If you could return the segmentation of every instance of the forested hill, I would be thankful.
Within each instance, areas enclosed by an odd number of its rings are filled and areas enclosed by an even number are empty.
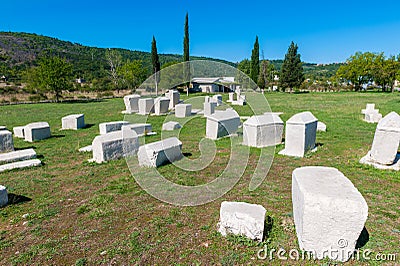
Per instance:
[[[82,77],[89,80],[106,76],[106,71],[108,67],[105,57],[106,48],[100,48],[85,46],[78,43],[74,43],[40,35],[28,33],[0,32],[0,76],[4,75],[12,79],[21,79],[24,70],[32,66],[36,65],[38,58],[45,56],[57,56],[65,58],[74,65],[74,75],[77,77]],[[151,54],[147,52],[122,49],[115,49],[120,53],[124,62],[128,60],[142,60],[145,67],[150,71],[151,67]],[[182,61],[182,56],[175,54],[160,54],[159,57],[161,65],[171,62],[178,62]],[[212,58],[191,56],[191,60],[211,60],[220,62],[235,66],[232,62]]]
[[[105,58],[105,48],[91,47],[54,38],[30,33],[0,32],[0,76],[5,75],[11,81],[19,81],[23,78],[24,70],[37,64],[38,58],[45,56],[57,56],[65,58],[73,64],[74,74],[75,78],[82,77],[89,81],[105,78],[107,74],[108,65]],[[303,66],[306,77],[313,79],[328,78],[334,75],[340,64],[320,65],[304,63]],[[122,49],[115,49],[120,53],[124,62],[128,60],[142,60],[144,65],[150,73],[151,65],[151,54],[147,52]],[[182,56],[177,54],[159,54],[161,66],[170,62],[182,62]],[[191,56],[191,60],[212,60],[235,66],[238,64],[231,62],[213,58]],[[272,60],[270,61],[275,67],[279,71],[283,60]]]

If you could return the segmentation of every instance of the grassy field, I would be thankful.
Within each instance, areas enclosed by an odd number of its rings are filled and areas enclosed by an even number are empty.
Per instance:
[[[270,248],[290,250],[298,247],[292,214],[291,189],[291,173],[297,167],[313,165],[336,167],[351,180],[367,201],[369,212],[366,228],[369,234],[369,241],[361,248],[373,250],[372,257],[379,253],[388,254],[397,254],[396,261],[387,262],[390,266],[400,262],[399,244],[400,240],[400,172],[378,170],[358,163],[359,159],[365,155],[371,146],[376,126],[362,121],[360,112],[367,103],[374,103],[384,116],[391,111],[400,112],[400,94],[362,93],[325,93],[291,94],[276,93],[266,95],[272,110],[284,112],[281,117],[285,121],[296,113],[308,110],[327,125],[328,131],[317,133],[318,151],[301,159],[277,155],[284,145],[277,146],[273,163],[266,179],[256,190],[250,192],[248,187],[260,150],[251,148],[250,161],[243,176],[233,189],[222,197],[210,203],[195,207],[177,207],[155,199],[138,186],[131,174],[124,159],[98,165],[86,162],[92,154],[77,152],[78,148],[89,145],[98,132],[98,124],[102,122],[122,120],[123,99],[113,99],[100,102],[20,105],[0,107],[0,124],[11,128],[36,121],[46,121],[50,124],[53,138],[33,143],[27,143],[19,139],[14,139],[14,144],[17,149],[33,147],[44,164],[42,167],[0,173],[0,184],[7,186],[9,193],[27,197],[32,200],[6,206],[0,209],[0,265],[7,265],[189,265],[213,265],[264,264],[315,265],[315,261],[275,260],[259,260],[256,252],[266,244]],[[241,237],[222,237],[216,230],[219,217],[219,207],[223,200],[249,202],[263,205],[267,210],[268,233],[264,243],[249,241]],[[179,184],[194,185],[205,183],[215,178],[224,168],[229,156],[229,139],[217,140],[217,157],[209,167],[199,172],[187,173],[170,165],[160,167],[159,171],[169,179]],[[197,142],[205,135],[205,118],[196,118],[187,123],[181,132],[184,152],[194,159],[200,155]],[[78,131],[59,131],[62,117],[72,113],[84,113],[88,127]],[[160,133],[163,117],[149,117],[155,131]],[[381,265],[381,261],[349,261],[346,265],[372,264]],[[250,115],[248,107],[234,107],[242,115]],[[147,137],[146,141],[155,141],[161,137],[157,135]],[[317,263],[327,265],[329,261],[325,260]]]

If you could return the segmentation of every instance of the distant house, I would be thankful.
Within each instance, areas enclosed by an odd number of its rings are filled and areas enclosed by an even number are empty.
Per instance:
[[[222,92],[231,92],[235,91],[236,86],[235,79],[234,77],[216,77],[214,78],[193,78],[191,82],[193,86],[191,90],[195,92],[213,93]]]
[[[86,80],[82,78],[77,78],[75,81],[77,82],[75,83],[82,84],[86,83]]]
[[[395,80],[394,85],[394,87],[400,87],[400,81],[399,80]]]
[[[2,75],[0,79],[1,82],[7,82],[7,77],[3,75]]]

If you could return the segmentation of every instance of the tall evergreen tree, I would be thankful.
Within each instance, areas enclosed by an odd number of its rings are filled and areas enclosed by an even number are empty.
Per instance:
[[[152,62],[152,71],[154,75],[155,73],[155,81],[156,91],[156,95],[158,95],[158,84],[160,80],[159,72],[160,70],[160,65],[156,42],[155,38],[153,35],[152,44],[151,52]]]
[[[188,18],[188,14],[187,12],[185,18],[184,31],[184,35],[183,50],[184,48],[183,55],[183,60],[184,62],[188,62],[189,60],[189,31]],[[186,63],[184,66],[184,77],[185,81],[190,81],[190,68],[189,63]],[[187,88],[187,95],[189,95],[189,83],[191,82],[187,82],[186,86]]]
[[[259,49],[258,36],[256,36],[256,38],[252,52],[251,58],[250,77],[255,83],[257,83],[259,74],[259,70],[260,66],[259,61]]]
[[[298,46],[292,41],[285,56],[281,69],[280,78],[280,82],[283,89],[288,88],[292,91],[293,88],[297,87],[298,89],[304,80],[304,76],[301,59],[300,58],[300,54],[298,54]]]

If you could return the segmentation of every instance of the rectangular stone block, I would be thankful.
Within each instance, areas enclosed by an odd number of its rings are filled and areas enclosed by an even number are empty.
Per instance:
[[[182,118],[191,116],[192,109],[192,105],[190,104],[177,104],[175,107],[175,116],[179,118]]]
[[[179,160],[183,156],[181,151],[182,147],[182,142],[175,137],[171,137],[163,140],[143,145],[139,148],[138,155],[139,166],[156,167],[172,162]]]
[[[161,115],[166,114],[168,113],[170,100],[166,97],[159,97],[154,100],[154,113],[157,115]]]
[[[124,157],[136,155],[137,151],[139,147],[139,140],[137,135],[135,131],[131,130],[124,129],[124,130],[117,131],[98,136],[95,137],[92,143],[93,161],[97,163],[100,163],[112,160],[115,160]]]
[[[206,128],[206,137],[214,140],[235,133],[240,125],[240,118],[236,111],[232,110],[227,110],[223,111],[217,111],[213,114],[207,117]]]
[[[85,127],[84,116],[84,114],[71,114],[73,115],[69,115],[62,118],[62,129],[68,129],[77,130]]]
[[[120,131],[123,125],[129,125],[129,122],[125,121],[115,121],[113,122],[108,122],[100,123],[99,126],[99,130],[101,135],[116,131]]]
[[[213,95],[213,101],[217,103],[217,107],[218,106],[222,105],[222,95],[218,94],[217,95]]]
[[[36,123],[31,123],[25,126],[24,129],[25,141],[31,142],[45,139],[50,138],[51,135],[50,128],[49,124],[46,122],[34,122]]]
[[[0,165],[0,172],[3,172],[9,170],[26,168],[31,167],[41,166],[41,161],[38,159],[30,159],[32,160],[27,160],[10,163],[6,164]]]
[[[138,136],[141,136],[153,133],[152,130],[152,125],[147,123],[137,123],[135,124],[130,124],[122,126],[122,130],[125,130],[123,129],[127,128],[131,130],[135,131]]]
[[[0,153],[9,152],[14,150],[14,146],[13,141],[12,134],[10,131],[6,130],[0,130]]]
[[[172,109],[179,103],[180,99],[180,95],[178,91],[174,90],[169,90],[165,95],[166,97],[170,99],[169,105],[169,109]]]
[[[303,112],[294,115],[286,122],[285,145],[285,149],[280,152],[280,154],[291,156],[299,157],[303,157],[307,151],[315,149],[316,135],[317,125],[318,119],[310,112]]]
[[[263,238],[265,219],[266,210],[263,206],[255,204],[251,204],[244,202],[229,202],[225,201],[221,203],[220,214],[220,220],[218,224],[218,230],[224,237],[228,234],[242,235],[253,240],[257,240],[261,242]]]
[[[25,138],[24,130],[24,126],[17,126],[19,127],[14,127],[13,130],[15,137],[20,138]]]
[[[122,112],[128,114],[137,113],[139,110],[138,101],[140,97],[140,95],[136,94],[132,94],[134,95],[130,95],[124,96],[124,102],[126,110]]]
[[[8,163],[18,161],[28,160],[29,159],[36,158],[36,152],[32,149],[26,149],[22,150],[14,151],[11,152],[0,154],[0,163]]]
[[[140,99],[139,100],[139,114],[143,115],[147,115],[151,113],[154,113],[154,99],[152,98],[142,98]]]
[[[7,190],[5,186],[0,185],[0,207],[6,206],[8,203],[8,195]]]
[[[341,172],[334,168],[329,167],[310,166],[295,169],[292,174],[292,191],[293,213],[298,242],[301,249],[315,254],[318,259],[328,257],[334,260],[347,261],[355,250],[356,242],[362,231],[368,215],[368,207],[366,201],[360,193],[354,186],[349,179],[344,176]]]
[[[212,102],[208,101],[209,102],[205,102],[203,103],[204,109],[204,116],[207,117],[215,113],[215,110],[217,106],[217,103],[216,102]]]
[[[278,115],[268,114],[253,116],[247,120],[243,124],[243,145],[255,147],[262,147],[273,146],[277,145],[281,143],[284,126],[283,122]]]
[[[181,126],[178,122],[172,121],[168,121],[170,122],[163,123],[162,128],[163,131],[171,131],[176,130],[181,128]]]
[[[228,95],[228,99],[229,97],[228,102],[233,102],[234,100],[234,94],[236,93],[232,92],[229,92]]]

